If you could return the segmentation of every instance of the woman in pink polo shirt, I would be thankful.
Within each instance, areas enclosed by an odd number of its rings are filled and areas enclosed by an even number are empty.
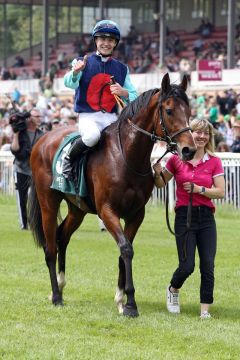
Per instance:
[[[197,149],[193,159],[184,163],[177,155],[172,155],[167,162],[164,170],[158,162],[153,166],[154,172],[155,186],[160,187],[166,186],[160,174],[162,172],[167,183],[173,176],[176,182],[176,190],[175,225],[176,241],[179,261],[179,265],[172,277],[170,284],[167,288],[167,308],[170,313],[180,313],[179,290],[187,278],[193,273],[195,265],[195,252],[197,247],[200,260],[201,283],[200,288],[200,318],[210,318],[209,309],[209,305],[213,303],[214,275],[214,262],[216,251],[216,241],[217,239],[216,226],[214,215],[215,207],[212,199],[220,199],[224,197],[225,189],[224,171],[220,159],[214,155],[213,134],[213,127],[206,119],[194,119],[191,123],[192,130]],[[188,206],[189,202],[192,187],[192,217],[190,230],[186,233]]]

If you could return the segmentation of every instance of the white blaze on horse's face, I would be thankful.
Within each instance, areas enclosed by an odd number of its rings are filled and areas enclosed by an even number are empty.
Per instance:
[[[190,111],[188,107],[182,103],[183,104],[180,104],[178,109],[179,113],[179,123],[177,124],[176,131],[178,131],[182,129],[186,129],[186,131],[184,131],[178,135],[172,140],[177,143],[177,150],[180,158],[184,161],[191,160],[193,157],[196,151],[196,147],[190,128],[188,131],[189,125],[189,123]],[[182,115],[184,114],[185,116]],[[181,119],[180,117],[181,114]]]

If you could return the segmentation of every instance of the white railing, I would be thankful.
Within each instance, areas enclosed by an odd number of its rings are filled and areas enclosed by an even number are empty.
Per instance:
[[[198,81],[198,71],[191,71],[191,81],[190,92],[199,91],[215,91],[221,89],[227,89],[232,88],[239,89],[239,79],[240,69],[228,69],[222,71],[222,81]],[[39,95],[39,79],[29,79],[27,80],[14,80],[0,81],[0,96],[7,94],[11,94],[14,88],[17,87],[23,95]],[[157,72],[140,74],[131,74],[131,79],[139,94],[147,90],[161,87],[161,81],[165,71],[156,70]],[[54,92],[57,96],[71,96],[75,93],[73,90],[65,87],[63,82],[63,78],[54,78],[53,88]],[[169,72],[171,82],[179,83],[181,76],[180,72]]]
[[[10,151],[0,151],[0,193],[6,194],[9,195],[13,195],[15,186],[14,184],[13,169],[13,162],[14,158]]]
[[[226,185],[226,193],[225,198],[221,200],[217,200],[217,203],[227,204],[232,205],[235,209],[240,209],[240,154],[228,153],[216,153],[222,160],[223,165],[225,173]],[[14,156],[8,151],[0,151],[0,193],[11,195],[15,194],[14,193],[13,162]],[[152,194],[151,201],[154,203],[165,203],[166,190],[165,188],[159,189],[155,187]],[[169,208],[172,212],[175,202],[175,183],[172,179],[169,184]],[[160,151],[159,153],[155,152],[152,155],[152,161],[153,163],[160,157],[162,152]],[[165,161],[167,158],[165,156]]]
[[[225,189],[225,195],[224,199],[220,200],[215,200],[216,203],[221,204],[227,204],[232,205],[235,209],[240,209],[240,153],[233,153],[227,152],[225,153],[216,153],[216,155],[220,157],[224,168],[226,184]],[[152,194],[152,201],[155,203],[162,202],[160,203],[165,203],[166,193],[166,188],[158,189],[155,187]],[[175,183],[173,179],[169,183],[169,208],[171,212],[174,209],[176,196],[175,193]],[[155,152],[152,155],[152,163],[156,162],[156,160],[160,158],[162,152],[160,149],[159,153]],[[166,161],[169,155],[162,159]]]

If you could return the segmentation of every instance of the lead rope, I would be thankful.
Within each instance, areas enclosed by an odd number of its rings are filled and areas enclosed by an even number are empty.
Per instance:
[[[192,216],[192,209],[193,193],[194,185],[195,184],[191,183],[191,188],[188,206],[187,213],[186,229],[181,233],[179,234],[175,233],[172,229],[170,224],[169,215],[169,188],[164,176],[163,172],[161,172],[160,175],[166,187],[166,200],[165,204],[166,210],[166,220],[169,231],[176,237],[181,237],[185,235],[183,242],[183,261],[186,261],[187,257],[187,250],[186,246],[190,229],[191,228]],[[162,157],[157,161],[158,162],[160,161]]]

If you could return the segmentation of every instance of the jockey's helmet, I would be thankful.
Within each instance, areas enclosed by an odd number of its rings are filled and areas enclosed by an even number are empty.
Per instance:
[[[97,23],[93,29],[92,34],[93,39],[95,40],[95,37],[110,37],[115,39],[117,43],[116,45],[117,47],[119,40],[120,42],[120,36],[121,38],[120,31],[118,25],[114,22],[110,20],[102,20],[98,22]]]

